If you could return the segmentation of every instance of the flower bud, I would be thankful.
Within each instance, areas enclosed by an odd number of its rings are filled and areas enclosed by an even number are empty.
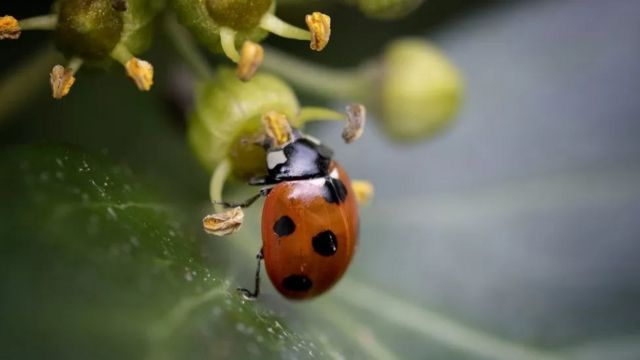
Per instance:
[[[58,23],[56,29],[55,40],[59,49],[68,56],[78,56],[85,59],[100,60],[107,57],[120,40],[124,24],[121,13],[112,8],[111,0],[98,0],[94,1],[78,0],[63,0],[58,2]]]
[[[258,26],[262,17],[272,6],[273,0],[205,0],[207,10],[210,16],[217,24],[231,28],[237,31],[245,31],[250,30]]]
[[[403,140],[418,140],[426,136],[430,136],[448,125],[459,109],[461,100],[463,87],[461,77],[456,69],[441,51],[423,40],[417,39],[405,39],[394,42],[385,50],[377,80],[380,86],[377,100],[370,105],[378,111],[384,127],[390,136]]]
[[[405,16],[417,8],[424,0],[352,0],[348,2],[354,2],[360,10],[362,12],[369,17],[381,19],[396,19]]]
[[[237,32],[235,39],[236,45],[240,46],[247,40],[258,42],[267,36],[267,32],[255,24],[250,19],[259,15],[258,22],[265,13],[260,13],[264,7],[259,7],[251,11],[252,17],[244,21],[242,19],[242,13],[233,9],[242,9],[249,2],[238,0],[225,1],[203,0],[198,1],[190,0],[173,0],[172,3],[180,23],[190,30],[193,35],[212,52],[218,53],[223,52],[220,36],[220,28],[226,25]],[[232,14],[232,20],[225,20],[223,14]],[[270,7],[265,12],[273,12],[273,6],[271,6],[271,1],[268,1]],[[224,21],[220,24],[216,19]],[[235,3],[236,8],[232,7]]]
[[[214,79],[197,85],[195,106],[188,123],[188,137],[192,148],[201,162],[208,170],[212,170],[222,161],[227,158],[231,160],[233,174],[239,178],[245,179],[266,172],[264,150],[257,144],[263,131],[261,118],[272,110],[283,114],[293,121],[292,126],[300,125],[295,122],[299,109],[298,100],[289,86],[274,76],[264,73],[259,73],[249,82],[243,82],[236,78],[235,71],[225,68],[219,71]]]

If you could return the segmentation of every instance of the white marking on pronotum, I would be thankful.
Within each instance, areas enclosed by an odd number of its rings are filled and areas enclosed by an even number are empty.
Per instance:
[[[330,176],[335,179],[339,179],[339,174],[337,168],[335,168],[331,171]]]
[[[326,179],[322,177],[318,178],[309,179],[308,181],[315,186],[319,186],[320,187],[324,186]]]
[[[267,165],[269,169],[273,169],[278,165],[286,162],[287,160],[286,156],[282,150],[277,150],[279,151],[273,151],[268,153],[267,156]]]

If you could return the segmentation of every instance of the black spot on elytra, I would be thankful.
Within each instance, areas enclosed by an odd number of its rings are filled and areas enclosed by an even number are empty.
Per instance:
[[[286,290],[294,291],[305,292],[311,289],[312,285],[313,285],[311,280],[307,276],[303,275],[290,275],[282,280],[282,285]]]
[[[293,220],[285,215],[281,217],[274,223],[273,230],[277,235],[281,237],[286,236],[292,234],[295,230],[296,226]]]
[[[347,190],[344,184],[340,179],[336,179],[332,177],[327,177],[324,185],[323,192],[323,196],[327,202],[337,204],[344,201],[347,196]]]
[[[330,230],[326,230],[317,234],[317,235],[312,238],[312,245],[316,253],[322,256],[331,256],[335,254],[337,250],[338,246],[337,239],[336,235]]]

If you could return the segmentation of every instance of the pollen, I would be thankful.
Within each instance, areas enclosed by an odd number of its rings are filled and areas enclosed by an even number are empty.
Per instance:
[[[137,87],[142,91],[149,91],[153,83],[153,77],[154,71],[153,66],[148,62],[134,57],[126,62],[125,66],[127,75],[133,79]]]
[[[55,65],[52,69],[50,76],[50,81],[52,92],[52,97],[56,99],[60,99],[67,95],[75,81],[74,71],[70,68],[66,68],[60,65]]]
[[[265,128],[266,135],[273,141],[275,146],[279,147],[287,143],[291,140],[292,136],[292,129],[285,115],[281,113],[275,111],[271,111],[266,114],[262,117],[262,121]]]
[[[364,127],[366,122],[366,108],[361,104],[351,104],[346,107],[347,118],[347,122],[343,130],[342,135],[343,140],[347,143],[351,143],[361,137],[364,131]]]
[[[0,19],[0,40],[7,39],[18,39],[21,33],[21,29],[17,19],[12,16],[2,16]]]
[[[245,82],[251,79],[263,61],[264,53],[263,47],[254,42],[246,40],[243,45],[240,52],[240,58],[237,67],[237,75],[240,80]]]
[[[314,12],[311,14],[306,16],[305,21],[311,33],[311,37],[310,48],[316,51],[322,51],[329,41],[331,33],[331,19],[329,16],[319,12]]]
[[[368,181],[364,180],[354,180],[351,182],[351,186],[354,192],[356,199],[359,204],[365,204],[369,203],[372,199],[374,195],[374,188],[372,184]]]
[[[240,207],[236,207],[229,210],[219,213],[208,215],[203,219],[203,225],[206,233],[218,236],[223,236],[231,234],[239,230],[243,223],[244,213]]]

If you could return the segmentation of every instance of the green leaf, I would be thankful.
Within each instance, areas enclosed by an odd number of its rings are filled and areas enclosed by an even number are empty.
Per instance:
[[[221,280],[220,274],[204,265],[200,249],[202,239],[186,231],[179,213],[137,180],[126,167],[113,165],[100,156],[89,155],[79,150],[48,146],[15,148],[0,155],[0,197],[2,201],[0,235],[0,319],[6,332],[0,337],[1,358],[130,358],[141,359],[267,356],[276,357],[322,354],[309,338],[292,332],[272,313],[240,300],[229,283]]]

